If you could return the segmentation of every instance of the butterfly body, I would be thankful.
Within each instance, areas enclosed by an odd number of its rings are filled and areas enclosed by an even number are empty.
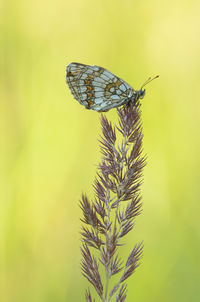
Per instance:
[[[74,98],[87,109],[91,109],[100,112],[104,112],[109,110],[131,102],[136,103],[139,98],[143,98],[146,91],[142,89],[138,90],[135,90],[127,83],[109,71],[101,67],[97,66],[93,66],[77,63],[70,63],[66,69],[66,81],[69,87]]]

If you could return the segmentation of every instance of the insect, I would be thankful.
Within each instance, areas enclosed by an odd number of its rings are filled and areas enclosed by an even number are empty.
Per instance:
[[[135,104],[138,100],[143,98],[145,94],[145,89],[143,89],[144,86],[154,79],[158,77],[150,78],[143,84],[140,90],[135,90],[127,83],[109,71],[101,67],[93,65],[88,65],[77,63],[70,63],[66,68],[66,81],[69,87],[74,98],[87,109],[91,109],[100,112],[105,112],[109,110],[131,102]]]

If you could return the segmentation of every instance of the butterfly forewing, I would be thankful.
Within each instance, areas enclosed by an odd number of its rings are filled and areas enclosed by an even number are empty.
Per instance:
[[[88,109],[92,109],[96,111],[107,111],[112,108],[118,107],[128,102],[129,98],[133,95],[134,91],[132,87],[124,81],[119,78],[109,71],[101,67],[97,66],[93,66],[76,63],[70,63],[66,69],[66,81],[74,97],[79,103],[83,105]]]

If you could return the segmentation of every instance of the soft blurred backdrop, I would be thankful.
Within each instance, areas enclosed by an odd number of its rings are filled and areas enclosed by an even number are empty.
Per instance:
[[[128,237],[127,247],[122,250],[126,257],[134,244],[143,239],[145,246],[143,264],[129,281],[127,302],[157,302],[200,301],[200,183],[200,100],[199,96],[200,68],[200,2],[179,0],[160,1],[102,0],[14,1],[6,0],[0,2],[0,21],[1,25],[0,46],[0,115],[0,185],[1,189],[0,206],[0,301],[5,302],[47,302],[84,301],[84,292],[89,283],[80,274],[80,212],[78,201],[82,192],[86,192],[92,197],[92,183],[100,156],[97,141],[100,133],[99,114],[85,109],[74,100],[65,83],[65,66],[73,61],[105,67],[138,89],[149,76],[160,74],[159,78],[146,87],[147,93],[143,101],[144,151],[148,156],[148,164],[144,171],[143,199],[144,211],[138,219],[136,228]],[[116,111],[112,110],[106,114],[111,120],[116,118]]]

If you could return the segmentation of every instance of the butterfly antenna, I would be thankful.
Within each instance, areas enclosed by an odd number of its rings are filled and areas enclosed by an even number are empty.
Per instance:
[[[142,85],[141,89],[149,83],[155,79],[159,77],[159,75],[156,75],[156,76],[152,78],[150,77],[146,80],[148,81],[144,81],[146,82]]]

